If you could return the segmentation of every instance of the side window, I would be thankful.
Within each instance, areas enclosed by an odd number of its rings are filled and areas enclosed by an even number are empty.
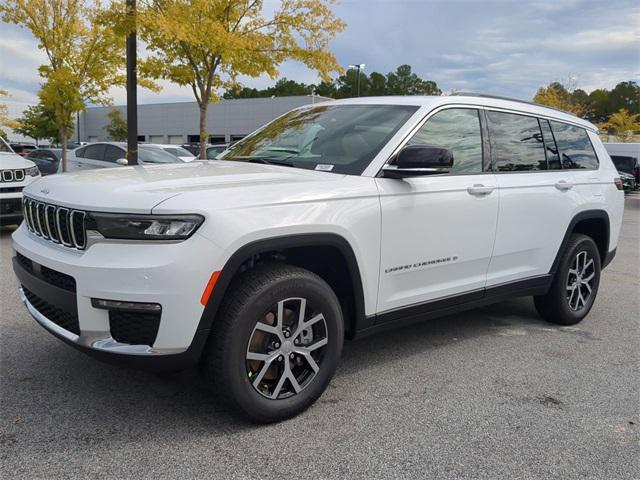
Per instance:
[[[407,145],[426,144],[445,148],[451,151],[453,155],[453,165],[450,174],[470,174],[482,172],[483,157],[482,140],[479,112],[475,109],[453,108],[441,111],[432,116],[415,134],[409,141]]]
[[[81,158],[85,158],[85,151],[87,148],[88,147],[83,147],[81,148],[75,149],[74,152],[75,157]]]
[[[95,144],[87,146],[84,152],[84,158],[96,160],[103,160],[104,156],[104,144]]]
[[[548,166],[549,170],[556,170],[561,168],[558,150],[555,140],[548,121],[543,119],[539,119],[540,126],[542,130],[544,143]]]
[[[538,122],[536,118],[516,114],[488,111],[487,115],[494,163],[496,170],[500,172],[546,170],[547,166],[542,135]]]
[[[577,127],[559,122],[551,121],[551,127],[557,143],[561,159],[562,169],[598,169],[599,163],[592,145],[587,133],[583,128]]]
[[[105,148],[104,161],[115,163],[117,159],[125,158],[126,153],[119,148],[115,146],[111,145],[106,145]]]

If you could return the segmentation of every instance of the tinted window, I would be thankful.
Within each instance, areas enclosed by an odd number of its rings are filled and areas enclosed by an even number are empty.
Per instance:
[[[360,175],[380,150],[418,108],[413,106],[379,105],[333,105],[329,104],[294,110],[278,118],[260,130],[230,147],[221,160],[273,163],[285,163],[289,166],[308,169],[319,169],[323,171],[344,174]]]
[[[218,146],[220,147],[209,147],[207,150],[207,158],[210,159],[215,159],[220,153],[224,151],[228,147],[222,146]]]
[[[90,145],[85,148],[83,157],[86,158],[96,160],[103,160],[104,156],[104,144],[97,144],[95,145]]]
[[[125,158],[125,152],[121,149],[115,146],[111,145],[106,145],[105,148],[104,160],[110,162],[115,163],[117,159]]]
[[[190,152],[185,149],[181,147],[165,147],[164,150],[168,153],[174,156],[179,157],[193,157],[193,156]]]
[[[548,168],[552,170],[561,169],[559,155],[557,146],[554,138],[548,121],[543,119],[539,119],[540,126],[543,134],[544,144],[547,158]]]
[[[487,115],[494,163],[496,170],[501,172],[518,171],[545,170],[547,166],[542,135],[537,118],[507,113],[488,111]]]
[[[146,147],[140,147],[138,153],[138,158],[141,162],[146,163],[180,163],[183,161],[178,158],[166,152],[162,148]]]
[[[445,148],[451,151],[453,155],[453,166],[450,172],[454,174],[468,174],[482,172],[482,158],[483,158],[481,129],[478,110],[472,109],[447,109],[437,113],[428,120],[409,141],[408,145],[419,144],[426,144]]]
[[[633,157],[627,156],[621,156],[611,155],[611,158],[617,170],[629,173],[633,173],[634,168],[637,160]]]
[[[78,148],[74,150],[74,154],[76,157],[83,158],[85,157],[85,151],[87,147],[82,147],[84,148]]]
[[[586,131],[582,128],[558,122],[551,121],[551,126],[560,152],[562,167],[564,169],[597,169],[599,164],[593,147]]]

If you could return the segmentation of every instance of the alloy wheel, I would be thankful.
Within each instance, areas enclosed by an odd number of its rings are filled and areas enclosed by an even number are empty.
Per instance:
[[[246,366],[248,378],[257,392],[270,399],[283,399],[298,394],[308,386],[321,368],[324,351],[328,342],[328,331],[324,315],[318,311],[305,298],[295,297],[279,301],[256,323],[249,340],[246,352]]]
[[[577,253],[568,272],[567,283],[566,288],[567,292],[566,296],[568,304],[571,310],[578,311],[582,309],[587,305],[592,293],[595,274],[595,266],[594,259],[589,256],[588,252],[583,250]]]

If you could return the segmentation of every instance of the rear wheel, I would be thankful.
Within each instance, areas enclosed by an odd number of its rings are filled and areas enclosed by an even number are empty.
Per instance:
[[[332,289],[320,277],[309,271],[293,266],[274,264],[258,268],[240,276],[230,286],[229,295],[222,306],[203,358],[204,371],[209,380],[215,384],[217,394],[255,421],[266,422],[278,421],[298,414],[312,404],[323,392],[334,374],[343,344],[343,321],[340,305]]]
[[[581,321],[589,312],[593,305],[598,291],[601,268],[601,263],[598,249],[593,239],[585,235],[579,234],[573,234],[569,242],[553,280],[549,292],[542,296],[534,297],[534,302],[537,310],[542,317],[550,322],[565,325],[572,325]]]

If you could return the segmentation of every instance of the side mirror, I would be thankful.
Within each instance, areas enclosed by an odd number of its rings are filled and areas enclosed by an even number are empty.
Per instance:
[[[119,158],[121,159],[117,159],[115,163],[116,163],[120,165],[127,166],[128,164],[128,160],[124,158]]]
[[[410,176],[415,176],[437,174],[448,173],[453,165],[453,155],[450,150],[440,147],[422,144],[405,146],[397,155],[393,165],[387,165],[383,168],[384,176],[391,178],[402,178]]]

